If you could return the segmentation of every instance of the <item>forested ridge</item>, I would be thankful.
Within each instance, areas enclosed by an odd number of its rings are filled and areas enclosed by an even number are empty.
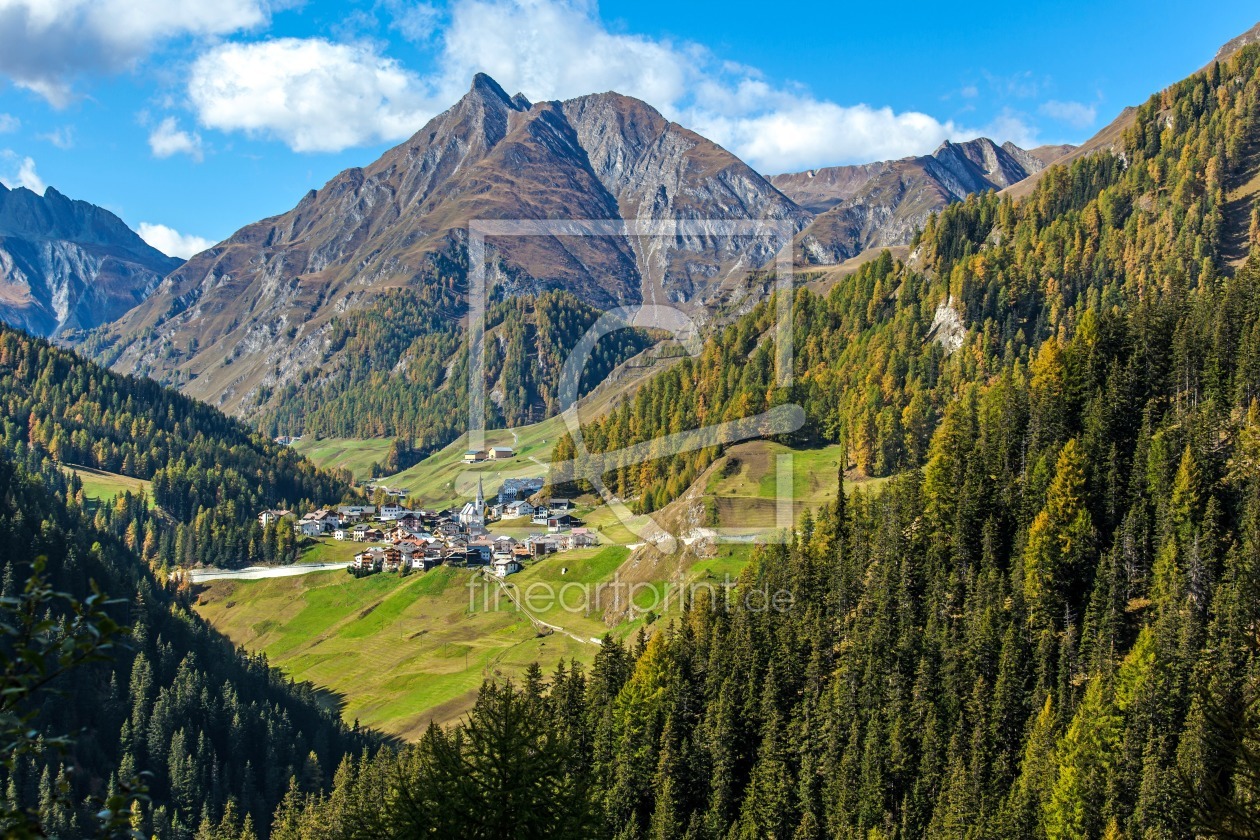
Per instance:
[[[326,785],[339,759],[377,744],[372,734],[349,730],[308,685],[294,685],[269,667],[264,657],[241,652],[194,614],[174,585],[155,577],[142,553],[138,535],[150,533],[153,514],[143,498],[129,494],[91,511],[72,481],[39,448],[8,440],[0,455],[0,641],[5,693],[0,703],[5,759],[0,764],[0,833],[13,837],[35,824],[45,837],[100,837],[102,801],[117,795],[141,796],[119,829],[164,838],[266,838],[272,812],[290,788],[314,792]],[[90,597],[94,583],[111,601],[103,611],[128,632],[103,656],[80,665],[27,696],[17,696],[13,675],[32,668],[37,676],[57,654],[74,625],[70,605]],[[42,579],[70,600],[30,604],[22,598],[31,585],[36,558],[43,561]],[[15,733],[29,730],[34,740],[29,749],[20,749]],[[40,622],[28,639],[18,632],[25,618]],[[159,408],[134,395],[136,411]],[[170,563],[159,540],[156,567]],[[16,729],[12,715],[35,715]],[[85,362],[67,371],[67,388]],[[16,336],[7,334],[2,345],[12,351]],[[23,338],[49,352],[47,345]]]
[[[587,444],[605,450],[794,401],[811,417],[801,439],[843,440],[862,471],[895,475],[878,491],[856,493],[805,517],[790,544],[763,547],[740,578],[740,593],[790,592],[790,608],[764,609],[765,599],[697,600],[684,614],[629,650],[608,640],[590,669],[569,662],[516,688],[487,687],[479,710],[530,722],[524,730],[434,732],[399,756],[343,765],[329,797],[291,797],[281,811],[283,837],[449,836],[450,812],[436,813],[431,791],[485,806],[459,818],[462,837],[496,837],[494,803],[523,788],[529,814],[562,797],[576,805],[510,835],[639,838],[1141,837],[1256,836],[1260,825],[1260,659],[1260,264],[1227,265],[1226,243],[1241,221],[1225,201],[1228,188],[1255,170],[1260,49],[1249,48],[1141,105],[1119,148],[1050,171],[1024,202],[983,195],[944,211],[922,234],[909,264],[882,257],[821,295],[796,292],[796,383],[781,392],[772,387],[771,306],[759,308],[709,342],[702,355],[654,378],[627,404],[584,430]],[[709,451],[616,471],[613,486],[652,509],[668,501],[716,454]],[[958,350],[935,341],[934,322],[947,306],[967,330]],[[524,760],[553,750],[567,759],[560,767]],[[522,768],[511,780],[492,771],[496,765]],[[1256,242],[1255,212],[1241,225]],[[359,793],[385,786],[384,800]]]
[[[321,471],[293,451],[271,442],[239,421],[150,380],[119,375],[63,349],[0,324],[0,400],[4,450],[20,459],[47,457],[59,464],[84,466],[152,481],[153,497],[161,512],[137,515],[130,523],[135,532],[127,535],[129,547],[140,549],[145,561],[170,567],[200,564],[235,567],[261,562],[291,562],[297,554],[292,531],[287,525],[261,528],[254,517],[265,507],[329,504],[354,495],[345,478]]]
[[[403,439],[418,458],[442,448],[467,428],[469,370],[463,287],[456,275],[439,274],[404,290],[391,291],[334,320],[324,361],[276,396],[276,407],[265,416],[261,425],[278,434],[310,434],[322,437],[395,437]],[[564,291],[544,291],[535,296],[494,296],[485,313],[485,370],[488,427],[512,427],[540,421],[559,409],[561,372],[570,352],[602,312]],[[578,388],[583,395],[600,382],[617,366],[654,343],[646,330],[623,328],[597,342]]]
[[[1069,340],[1087,320],[1094,324],[1119,310],[1138,317],[1142,338],[1166,326],[1142,315],[1158,304],[1210,296],[1221,285],[1232,232],[1254,245],[1260,229],[1254,207],[1237,208],[1228,216],[1227,189],[1255,174],[1260,136],[1260,59],[1248,48],[1230,60],[1169,88],[1139,107],[1118,148],[1045,171],[1031,196],[1018,202],[992,194],[973,196],[931,218],[905,264],[886,255],[837,280],[824,294],[799,288],[792,305],[794,376],[790,387],[775,387],[774,302],[768,302],[711,338],[700,353],[654,378],[613,412],[583,428],[584,443],[592,451],[613,451],[671,433],[755,414],[775,405],[793,403],[803,406],[810,422],[788,442],[804,444],[845,442],[851,463],[866,476],[892,475],[923,464],[930,436],[948,406],[972,383],[983,383],[1034,362],[1044,345]],[[609,475],[611,490],[651,511],[676,498],[719,453],[709,449],[647,464],[628,465]],[[956,318],[965,335],[958,350],[948,353],[941,323]],[[573,457],[572,443],[566,436],[556,447],[559,462]],[[1255,357],[1239,360],[1253,378],[1260,365]],[[1228,396],[1243,405],[1247,394]],[[1181,383],[1193,391],[1199,381]],[[1158,317],[1176,317],[1160,308]]]

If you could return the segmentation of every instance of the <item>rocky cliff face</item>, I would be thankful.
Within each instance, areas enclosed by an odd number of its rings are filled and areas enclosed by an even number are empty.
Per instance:
[[[961,143],[946,142],[930,155],[858,166],[838,167],[774,176],[769,180],[791,199],[819,214],[797,238],[798,261],[822,265],[838,263],[871,248],[906,244],[932,213],[972,193],[1006,188],[1031,176],[1071,147],[1060,147],[1025,150],[1008,142],[1000,147],[986,137]]]
[[[0,184],[0,320],[42,337],[59,336],[72,331],[90,329],[120,316],[140,303],[158,284],[163,276],[182,263],[153,249],[113,214],[87,202],[71,200],[50,187],[42,197],[25,188],[10,190]]]
[[[589,159],[593,171],[617,201],[619,218],[643,221],[683,221],[696,223],[696,228],[673,238],[635,238],[631,240],[642,282],[642,298],[647,301],[702,305],[721,289],[724,281],[770,262],[783,243],[776,243],[772,236],[726,234],[721,221],[766,220],[782,223],[796,232],[807,224],[811,214],[783,195],[741,160],[699,134],[667,120],[648,104],[616,93],[603,93],[565,101],[563,109]]]
[[[612,93],[531,105],[523,96],[510,97],[488,76],[477,75],[469,92],[455,105],[371,165],[344,171],[285,214],[249,225],[172,273],[146,302],[93,338],[92,347],[120,370],[150,374],[215,404],[247,414],[268,393],[326,359],[328,324],[334,316],[383,291],[432,280],[435,264],[463,265],[469,220],[518,219],[679,220],[774,219],[800,231],[811,217],[750,168],[717,145],[669,121],[642,102]],[[560,287],[599,307],[644,301],[673,302],[700,314],[727,281],[771,260],[776,243],[763,237],[727,237],[716,224],[711,231],[669,239],[573,236],[490,237],[487,248],[493,282],[505,295]]]

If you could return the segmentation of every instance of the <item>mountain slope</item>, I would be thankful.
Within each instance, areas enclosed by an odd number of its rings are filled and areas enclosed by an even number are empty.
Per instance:
[[[777,219],[802,229],[810,216],[729,152],[665,119],[644,103],[611,93],[560,103],[531,104],[521,96],[510,97],[486,75],[476,76],[468,95],[367,168],[346,170],[287,213],[248,226],[173,272],[146,302],[92,338],[88,348],[120,370],[148,374],[231,411],[256,416],[274,394],[298,382],[305,373],[335,365],[334,320],[384,294],[410,288],[443,300],[446,322],[458,323],[466,313],[467,225],[477,219]],[[721,237],[717,231],[710,236],[628,242],[624,237],[543,236],[493,237],[486,242],[495,293],[505,295],[560,289],[600,308],[649,300],[679,302],[700,315],[724,282],[766,262],[774,253],[767,239]]]
[[[112,213],[84,201],[71,200],[50,187],[42,197],[24,187],[10,190],[0,184],[0,320],[39,336],[54,336],[66,331],[90,329],[119,317],[140,303],[165,275],[180,265],[180,260],[166,256],[147,244]]]
[[[809,264],[837,264],[867,249],[907,244],[931,214],[969,194],[1008,187],[1043,169],[1047,160],[1061,155],[1063,147],[1043,147],[1028,152],[1009,142],[999,146],[985,137],[961,143],[947,141],[930,155],[856,166],[837,167],[773,176],[770,181],[794,201],[819,214],[797,239],[798,259]]]
[[[262,440],[233,419],[146,380],[121,377],[43,340],[0,326],[0,404],[5,421],[0,439],[0,577],[0,620],[9,628],[16,623],[11,597],[21,594],[37,556],[47,559],[46,578],[55,588],[82,600],[96,583],[111,600],[108,611],[116,622],[133,628],[127,643],[49,687],[60,694],[41,696],[32,725],[44,737],[67,733],[75,743],[64,757],[52,748],[38,750],[0,768],[8,808],[28,808],[38,813],[48,836],[70,838],[105,836],[91,830],[97,808],[90,799],[144,772],[149,796],[134,826],[140,836],[191,838],[203,821],[217,825],[231,809],[266,837],[270,816],[296,776],[298,786],[312,792],[329,783],[340,760],[380,741],[374,734],[345,726],[332,706],[309,685],[296,685],[269,667],[265,659],[239,650],[195,615],[173,568],[198,562],[229,563],[293,561],[291,526],[261,528],[255,518],[258,508],[336,500],[349,491],[344,483],[316,470],[293,451]],[[141,496],[125,494],[104,505],[86,500],[79,478],[60,469],[68,462],[104,467],[152,479],[154,506]],[[2,647],[6,663],[13,661],[14,636],[6,632]],[[64,782],[66,802],[57,802],[56,789]]]

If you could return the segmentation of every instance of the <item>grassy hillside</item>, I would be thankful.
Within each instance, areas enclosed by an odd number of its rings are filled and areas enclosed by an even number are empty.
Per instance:
[[[356,480],[362,481],[368,478],[370,469],[373,463],[383,461],[390,448],[393,439],[372,439],[328,438],[320,440],[310,437],[301,439],[292,445],[292,448],[323,469],[348,469]]]
[[[478,587],[470,597],[471,571],[441,568],[403,578],[381,574],[357,580],[340,571],[255,581],[215,581],[200,593],[196,610],[239,645],[266,653],[271,661],[296,680],[310,680],[342,704],[343,717],[405,738],[417,737],[432,719],[442,723],[454,720],[470,708],[482,679],[493,676],[519,677],[530,662],[539,661],[549,668],[562,658],[588,659],[595,649],[557,633],[541,638],[526,617],[514,611],[506,598],[484,597]]]
[[[357,579],[339,571],[253,581],[215,580],[200,590],[195,610],[238,645],[264,654],[290,678],[312,682],[340,707],[344,718],[405,738],[416,738],[431,721],[453,722],[470,709],[482,680],[488,677],[520,678],[532,661],[549,671],[560,659],[589,662],[598,648],[591,642],[607,633],[624,640],[648,622],[673,619],[680,613],[676,586],[666,598],[666,581],[682,567],[685,580],[719,585],[736,577],[751,556],[752,546],[720,546],[716,557],[697,561],[694,557],[645,566],[621,545],[562,552],[530,566],[505,581],[529,612],[523,615],[496,582],[484,580],[479,572],[444,567],[403,577],[388,573]],[[530,617],[562,628],[542,636]],[[323,543],[303,553],[330,551],[342,546]],[[633,600],[639,611],[627,612],[627,600]],[[605,614],[616,616],[611,627]]]
[[[65,472],[76,475],[82,483],[84,495],[88,498],[99,502],[111,500],[115,497],[128,491],[134,494],[145,493],[152,497],[152,485],[151,481],[85,467],[67,465],[63,467]]]
[[[795,521],[806,510],[813,510],[835,499],[842,447],[838,444],[812,449],[795,449],[773,441],[759,440],[739,444],[727,450],[697,482],[703,486],[703,494],[714,501],[717,520],[708,524],[728,529],[748,529],[769,528],[775,525],[778,500],[778,466],[780,457],[791,457],[791,496]],[[888,478],[845,479],[846,493],[858,488],[879,488]]]

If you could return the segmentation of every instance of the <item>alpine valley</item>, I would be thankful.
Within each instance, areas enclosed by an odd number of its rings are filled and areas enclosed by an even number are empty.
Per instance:
[[[375,161],[342,172],[292,206],[183,261],[158,253],[107,210],[48,191],[0,188],[0,792],[0,833],[7,837],[257,838],[605,838],[613,840],[1260,837],[1260,25],[1227,43],[1203,69],[1135,104],[1078,147],[957,138],[917,157],[766,175],[644,102],[612,91],[535,103],[479,72],[462,98]],[[469,226],[521,220],[646,225],[628,235],[489,235],[481,254]],[[483,299],[472,261],[484,258],[488,285]],[[468,425],[483,391],[486,429]],[[792,288],[775,272],[790,254]]]

